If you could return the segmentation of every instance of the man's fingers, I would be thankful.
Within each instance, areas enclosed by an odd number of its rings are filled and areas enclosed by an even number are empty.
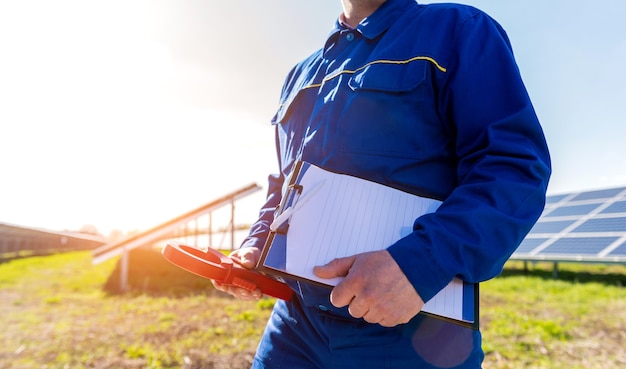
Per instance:
[[[348,311],[352,317],[357,318],[361,318],[366,316],[369,312],[369,306],[361,303],[355,299],[353,299],[350,303],[348,307]]]
[[[251,291],[247,289],[238,287],[234,285],[225,285],[215,281],[212,281],[215,288],[220,291],[227,293],[237,298],[245,300],[259,300],[263,295],[260,289],[256,288],[255,290]],[[256,265],[260,252],[258,249],[250,247],[246,248],[242,248],[234,251],[228,256],[236,263],[246,268],[251,269]]]
[[[346,277],[332,289],[330,296],[330,300],[333,305],[339,308],[348,306],[348,311],[354,318],[361,318],[370,323],[375,323],[388,327],[406,323],[420,311],[424,304],[421,298],[392,257],[386,250],[359,254],[349,258],[339,258],[326,265],[315,269],[316,275],[330,278],[341,276]]]
[[[236,250],[230,254],[230,258],[237,263],[248,269],[251,269],[255,267],[260,253],[258,249],[254,248],[245,248]]]
[[[234,296],[240,299],[247,300],[257,300],[261,298],[262,297],[262,293],[260,289],[257,289],[253,291],[250,291],[246,289],[240,288],[233,288],[231,291]]]
[[[338,258],[334,259],[327,264],[323,266],[314,266],[314,274],[319,277],[326,279],[330,279],[338,277],[343,277],[347,275],[355,260],[357,256],[349,256],[351,257]]]
[[[356,256],[349,256],[351,257],[337,258],[323,266],[314,266],[314,274],[320,278],[329,279],[347,276],[356,259]],[[343,281],[333,288],[330,298],[332,304],[337,307],[342,307],[348,305],[354,296],[349,281],[344,279]]]
[[[237,287],[232,285],[224,285],[214,281],[212,281],[215,288],[220,291],[227,293],[237,298],[245,300],[256,300],[261,299],[263,295],[262,291],[258,288],[253,291],[250,291],[246,289]]]

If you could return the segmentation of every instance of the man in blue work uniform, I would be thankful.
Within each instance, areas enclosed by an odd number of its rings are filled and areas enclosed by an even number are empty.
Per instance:
[[[329,290],[293,281],[295,296],[290,302],[278,301],[258,347],[253,368],[480,368],[483,357],[480,332],[418,313],[429,299],[456,277],[469,282],[481,282],[496,276],[541,213],[551,166],[545,139],[520,75],[507,36],[498,23],[477,9],[455,4],[420,5],[413,0],[342,0],[343,12],[323,47],[296,66],[288,75],[280,99],[280,106],[274,118],[280,175],[270,176],[267,201],[243,246],[232,255],[249,267],[254,266],[266,240],[283,185],[298,158],[333,172],[344,173],[373,181],[423,197],[443,201],[436,212],[416,218],[412,233],[381,251],[360,254],[317,267],[315,273],[321,278],[346,277],[329,294]],[[216,287],[244,299],[260,299],[260,291],[251,292],[231,287]]]

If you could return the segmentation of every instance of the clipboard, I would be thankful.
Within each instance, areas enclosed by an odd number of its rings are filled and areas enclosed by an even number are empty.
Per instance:
[[[232,259],[220,252],[210,248],[206,251],[196,248],[174,240],[170,240],[162,249],[162,255],[169,261],[175,265],[187,271],[202,277],[214,280],[218,283],[225,285],[231,285],[253,291],[258,287],[264,294],[287,301],[291,299],[293,292],[289,286],[271,277],[246,268],[236,263]]]
[[[323,265],[335,258],[348,256],[364,252],[382,250],[413,231],[413,223],[419,216],[436,211],[441,202],[407,193],[394,188],[353,176],[331,172],[304,161],[298,161],[286,182],[282,200],[275,213],[274,221],[270,227],[270,232],[256,268],[260,272],[272,275],[281,281],[294,280],[332,289],[342,279],[324,280],[314,275],[312,270],[314,265]],[[477,329],[479,312],[478,284],[469,283],[456,278],[433,298],[426,302],[422,313]]]

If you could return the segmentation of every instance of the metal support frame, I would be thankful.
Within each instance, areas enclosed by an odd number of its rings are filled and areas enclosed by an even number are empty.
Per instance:
[[[121,255],[120,266],[120,290],[121,292],[125,292],[127,290],[128,286],[128,281],[129,259],[129,250],[126,249],[128,248],[124,248]]]
[[[253,184],[177,217],[146,231],[128,238],[120,242],[104,245],[92,251],[92,263],[97,264],[116,256],[121,255],[120,268],[120,289],[125,292],[128,287],[129,261],[129,252],[138,247],[152,244],[157,241],[171,238],[173,233],[182,226],[186,229],[184,235],[186,239],[189,235],[189,221],[195,221],[195,234],[197,243],[198,227],[198,218],[207,214],[209,215],[209,237],[212,237],[212,211],[229,204],[231,205],[231,248],[234,248],[234,234],[235,230],[234,221],[235,201],[251,194],[261,189],[259,185]]]
[[[235,223],[235,202],[231,200],[231,220],[230,224],[231,236],[231,244],[230,251],[234,250],[235,246],[235,228],[236,230]]]

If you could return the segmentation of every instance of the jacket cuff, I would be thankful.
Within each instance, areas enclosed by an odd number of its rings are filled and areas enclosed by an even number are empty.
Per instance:
[[[414,232],[400,240],[387,249],[422,299],[425,303],[433,297],[451,281],[453,277],[448,277],[432,254],[427,244],[419,238],[417,234]]]

